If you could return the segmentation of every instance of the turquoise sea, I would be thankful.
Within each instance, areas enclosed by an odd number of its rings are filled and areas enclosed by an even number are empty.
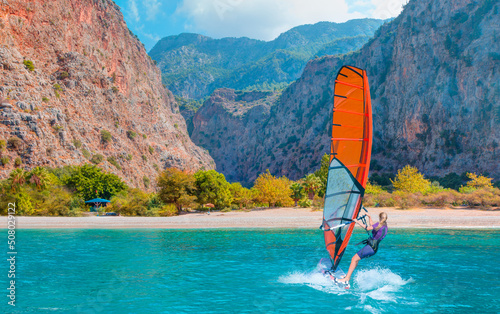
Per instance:
[[[7,261],[2,262],[0,284],[5,290],[0,312],[30,313],[281,313],[500,313],[500,230],[478,230],[392,229],[375,256],[361,261],[353,279],[351,290],[340,290],[315,272],[316,263],[325,255],[321,231],[306,229],[250,229],[246,230],[227,229],[223,230],[17,230],[16,308],[7,306]],[[346,270],[351,257],[358,248],[354,244],[364,239],[365,235],[357,230],[340,266]],[[7,253],[6,230],[1,230],[5,248]]]

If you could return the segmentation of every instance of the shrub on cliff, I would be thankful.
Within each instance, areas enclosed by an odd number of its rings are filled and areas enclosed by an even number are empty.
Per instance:
[[[33,62],[30,60],[24,60],[23,63],[28,70],[30,71],[34,71],[35,68]]]
[[[7,145],[6,141],[4,140],[0,140],[0,153],[4,152]]]
[[[11,148],[16,149],[20,148],[22,141],[21,139],[15,136],[8,138],[8,144]]]
[[[114,166],[119,170],[121,170],[122,169],[120,165],[116,160],[114,157],[111,156],[107,158],[107,161]]]
[[[128,138],[132,140],[137,136],[137,133],[131,130],[128,130],[126,133]]]
[[[10,160],[10,157],[6,156],[4,156],[0,158],[0,164],[1,162],[2,166],[7,166],[5,165],[9,164]]]
[[[106,130],[101,130],[100,135],[101,133],[101,139],[103,143],[107,143],[111,141],[112,140],[112,136],[110,132]]]
[[[145,176],[143,176],[143,183],[146,188],[149,188],[150,182],[150,181],[149,177]]]
[[[95,154],[95,156],[94,154],[90,160],[92,163],[96,164],[96,165],[100,163],[104,160],[104,156],[100,154]]]

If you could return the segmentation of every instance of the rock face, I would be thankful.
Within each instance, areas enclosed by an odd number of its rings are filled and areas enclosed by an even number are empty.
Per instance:
[[[342,65],[349,64],[366,69],[369,76],[374,114],[374,140],[371,171],[395,172],[407,164],[416,166],[427,175],[444,175],[451,172],[461,173],[467,171],[485,173],[499,180],[500,171],[498,159],[500,136],[500,25],[498,1],[446,0],[411,0],[399,17],[381,27],[372,39],[359,52],[341,57],[324,57],[309,62],[300,78],[282,93],[267,112],[263,110],[259,121],[233,116],[226,112],[221,115],[222,124],[214,124],[217,104],[208,100],[195,116],[193,141],[210,150],[218,169],[235,180],[249,182],[267,168],[273,173],[296,179],[318,168],[321,156],[329,151],[330,141],[333,87],[336,74]],[[221,148],[216,148],[215,139],[221,142]],[[245,169],[245,164],[252,164],[253,168]],[[202,142],[200,134],[205,134]],[[241,121],[250,121],[243,125]]]
[[[13,167],[14,160],[17,156],[28,169],[37,166],[59,166],[85,163],[92,158],[96,163],[102,154],[101,167],[119,175],[133,186],[144,187],[144,177],[148,177],[153,182],[158,169],[170,166],[191,169],[202,167],[213,168],[213,161],[206,151],[194,145],[188,137],[185,122],[171,93],[162,86],[159,72],[138,39],[129,31],[117,6],[110,0],[72,0],[38,1],[9,0],[0,2],[0,95],[4,100],[0,110],[0,139],[12,139],[3,155],[12,159],[0,172],[0,177],[5,178]]]
[[[211,94],[215,89],[224,87],[243,90],[247,89],[266,90],[285,87],[300,76],[308,60],[316,56],[340,54],[357,50],[372,37],[374,32],[384,21],[367,18],[340,23],[322,22],[311,25],[304,25],[296,27],[282,34],[274,40],[268,42],[246,38],[229,38],[215,39],[197,34],[184,34],[166,37],[159,41],[150,52],[151,57],[157,61],[162,73],[164,82],[171,91],[177,96],[194,99],[201,99]]]

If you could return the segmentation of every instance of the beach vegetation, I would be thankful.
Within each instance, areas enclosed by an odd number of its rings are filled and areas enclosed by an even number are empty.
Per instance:
[[[423,177],[425,176],[419,172],[417,168],[407,165],[403,169],[399,169],[395,179],[391,181],[396,191],[400,193],[415,193],[417,192],[424,193],[431,188],[431,182]]]
[[[231,193],[233,200],[233,205],[236,205],[238,209],[244,208],[248,208],[252,203],[255,196],[255,190],[249,189],[244,187],[239,183],[238,182],[230,184],[229,189]]]
[[[304,190],[310,200],[313,200],[318,190],[322,187],[322,183],[320,178],[313,174],[309,174],[302,180],[302,184],[304,188]]]
[[[321,183],[321,186],[317,192],[318,196],[322,197],[325,195],[327,182],[329,165],[330,163],[330,156],[329,154],[325,154],[322,156],[320,168],[313,174],[317,177],[318,177]]]
[[[299,202],[299,206],[304,208],[308,208],[311,207],[312,203],[312,201],[307,197],[302,199]]]
[[[196,188],[195,193],[198,204],[205,204],[209,203],[214,204],[215,208],[220,210],[221,209],[230,206],[233,201],[233,197],[230,188],[230,184],[226,180],[224,175],[213,170],[199,170],[194,175]]]
[[[106,207],[106,211],[111,211],[121,215],[134,216],[159,216],[159,208],[151,206],[148,206],[150,202],[150,195],[146,192],[140,189],[135,188],[131,188],[126,190],[123,190],[118,193],[111,199],[111,203]]]
[[[467,177],[471,180],[468,181],[466,186],[461,188],[461,190],[469,191],[477,189],[489,188],[493,188],[492,179],[485,176],[474,174],[476,173],[467,173]]]
[[[63,177],[63,183],[74,193],[85,200],[89,200],[95,198],[99,198],[108,199],[108,200],[119,192],[127,188],[127,185],[115,174],[105,172],[101,169],[93,165],[86,164],[86,165],[72,167],[70,170],[70,174]]]
[[[49,186],[50,185],[55,183],[57,179],[54,175],[48,172],[46,168],[40,167],[36,167],[30,171],[26,176],[26,177],[28,181],[35,189],[40,190],[46,190]]]
[[[276,177],[272,175],[267,169],[266,172],[260,175],[255,181],[254,185],[254,189],[257,191],[255,199],[261,203],[266,204],[270,207],[280,206],[287,207],[293,206],[294,202],[290,195],[290,191],[291,181],[285,177]]]
[[[376,184],[373,184],[369,182],[367,182],[365,189],[365,195],[367,194],[378,195],[384,192],[385,190],[380,186]]]
[[[295,203],[295,208],[298,204],[298,201],[302,199],[303,198],[305,194],[303,185],[298,182],[293,182],[290,187],[291,193],[291,197]]]
[[[159,189],[158,194],[159,198],[166,204],[174,204],[176,207],[178,212],[182,211],[183,207],[191,205],[194,201],[195,179],[194,175],[188,172],[175,168],[167,168],[160,173],[157,179],[157,185]]]
[[[167,204],[163,206],[159,212],[159,215],[165,217],[174,216],[178,215],[178,210],[175,204]]]

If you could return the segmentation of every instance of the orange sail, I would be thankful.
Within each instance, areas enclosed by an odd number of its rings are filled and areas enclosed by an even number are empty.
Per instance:
[[[353,219],[357,218],[361,207],[362,198],[367,181],[371,154],[372,138],[372,114],[368,80],[366,71],[352,66],[343,66],[338,73],[335,82],[332,134],[329,171],[328,176],[322,229],[324,233],[326,247],[332,260],[334,270],[337,268],[349,241],[354,227]]]

